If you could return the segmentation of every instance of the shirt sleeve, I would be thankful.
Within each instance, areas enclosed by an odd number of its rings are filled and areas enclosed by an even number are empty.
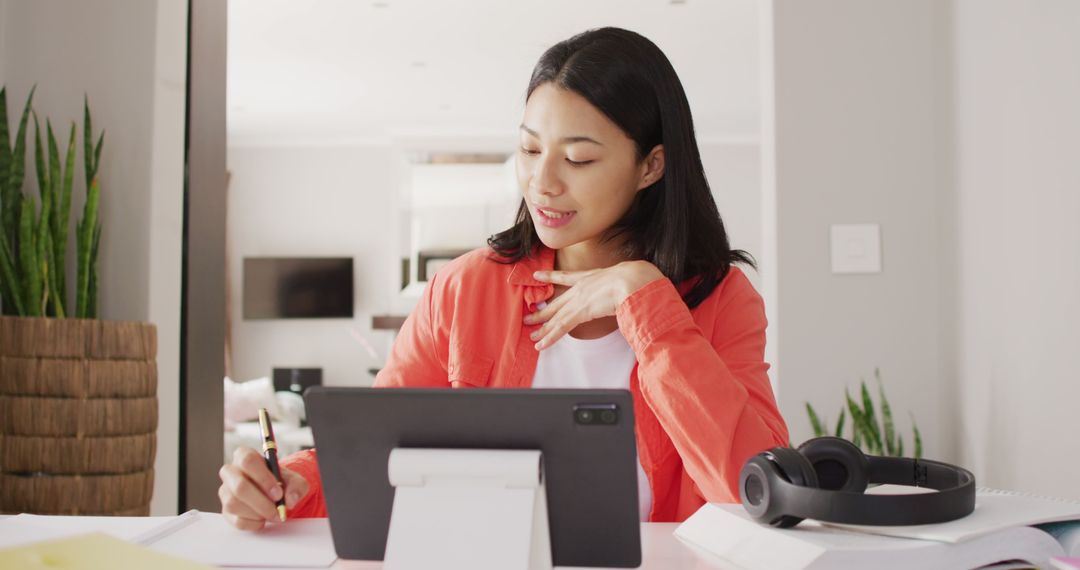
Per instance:
[[[745,276],[735,268],[697,310],[715,312],[714,330],[704,334],[670,279],[657,279],[625,299],[615,311],[620,328],[638,358],[638,380],[644,398],[671,441],[704,500],[711,502],[738,502],[738,477],[745,460],[764,449],[788,444],[788,432],[773,395],[764,358],[766,320],[763,301]]]
[[[280,463],[281,467],[292,470],[303,476],[309,485],[309,492],[296,504],[287,513],[290,518],[327,517],[326,505],[317,463],[316,450],[310,449],[291,454],[283,458]]]

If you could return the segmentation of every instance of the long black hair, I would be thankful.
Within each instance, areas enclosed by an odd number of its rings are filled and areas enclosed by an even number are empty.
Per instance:
[[[694,308],[707,298],[728,272],[732,263],[739,262],[755,267],[754,259],[744,250],[732,250],[704,172],[696,140],[688,101],[676,72],[663,52],[647,38],[628,30],[608,27],[586,31],[549,48],[535,65],[526,95],[526,102],[536,88],[548,82],[582,96],[634,139],[639,162],[657,145],[664,144],[665,168],[662,178],[638,192],[626,214],[610,230],[604,239],[626,236],[620,254],[629,259],[645,259],[675,283],[700,278],[682,297],[688,307]],[[489,237],[488,243],[503,263],[513,263],[535,253],[540,241],[523,198],[513,227]]]

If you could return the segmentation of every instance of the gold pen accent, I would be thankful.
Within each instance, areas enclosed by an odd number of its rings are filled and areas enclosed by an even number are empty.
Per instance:
[[[281,484],[282,492],[282,498],[276,502],[276,508],[281,522],[286,522],[286,510],[284,498],[284,486],[277,458],[277,447],[268,411],[264,408],[259,408],[259,419],[263,440],[263,444],[262,451],[268,467],[277,481]]]

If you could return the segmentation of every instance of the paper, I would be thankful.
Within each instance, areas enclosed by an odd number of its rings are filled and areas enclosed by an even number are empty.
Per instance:
[[[979,492],[976,497],[976,506],[974,512],[964,518],[938,524],[903,526],[876,526],[829,524],[829,526],[873,534],[953,543],[960,542],[1012,527],[1080,519],[1080,504],[1043,498],[994,492]]]
[[[194,570],[210,568],[201,564],[157,552],[103,533],[92,533],[56,540],[36,543],[8,549],[0,550],[0,568],[35,570],[54,570],[58,569],[77,570],[110,570],[118,568],[152,568],[156,570]]]
[[[199,513],[198,521],[174,532],[153,543],[151,549],[219,566],[300,567],[330,567],[337,559],[330,531],[328,519],[292,519],[284,523],[270,523],[263,530],[254,532],[238,530],[226,521],[222,515],[214,513]]]
[[[1049,534],[1034,528],[1023,526],[1003,530],[959,545],[852,532],[807,521],[792,529],[778,529],[754,522],[740,505],[706,504],[677,528],[674,534],[682,540],[695,545],[740,568],[771,570],[796,570],[808,568],[873,568],[883,570],[976,568],[1006,560],[1021,560],[1046,567],[1050,557],[1063,554],[1061,547]]]
[[[0,548],[4,548],[94,532],[100,532],[122,540],[139,543],[139,539],[143,534],[153,533],[183,520],[190,515],[150,517],[73,516],[50,516],[27,514],[21,514],[0,520]]]
[[[153,550],[217,566],[298,567],[328,567],[337,560],[327,519],[294,519],[284,523],[271,523],[260,532],[242,531],[231,526],[221,514],[190,511],[182,515],[169,517],[107,517],[18,515],[0,520],[0,548],[20,546],[98,532],[123,541],[148,545]]]

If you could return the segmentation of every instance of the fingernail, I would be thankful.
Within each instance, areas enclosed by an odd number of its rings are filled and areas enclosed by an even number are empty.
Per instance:
[[[534,346],[534,348],[538,351],[542,349],[544,344],[542,340],[541,342],[536,343]]]
[[[540,337],[539,331],[534,331],[534,332],[530,334],[530,339],[535,341],[539,339]]]
[[[293,492],[288,494],[286,503],[289,508],[293,507],[299,499],[299,493]]]
[[[533,275],[534,279],[540,279],[544,276],[544,272],[542,271],[535,271]]]
[[[281,499],[283,495],[281,488],[275,485],[270,491],[270,498],[275,501]]]

